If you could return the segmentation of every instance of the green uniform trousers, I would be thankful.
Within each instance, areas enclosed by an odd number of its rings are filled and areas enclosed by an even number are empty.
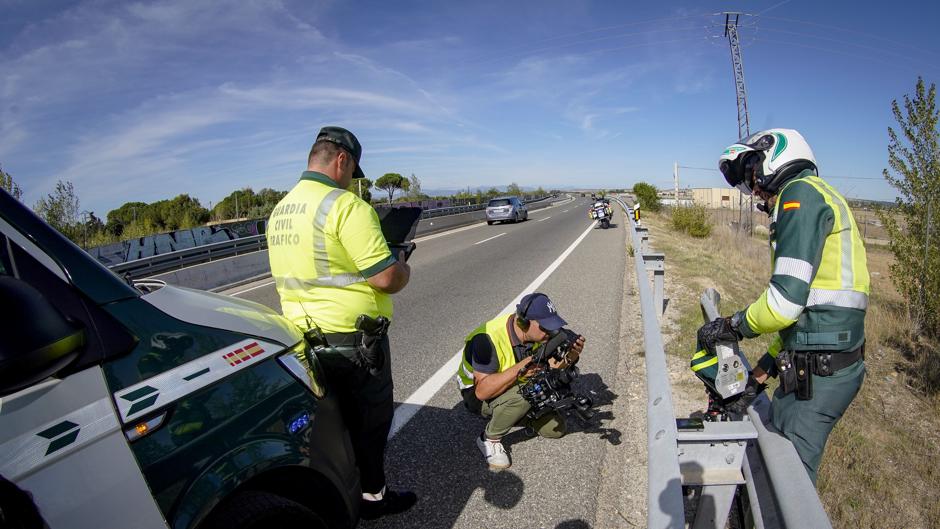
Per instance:
[[[539,436],[547,438],[561,438],[566,432],[565,419],[556,412],[550,412],[535,420],[529,420],[525,418],[526,413],[530,410],[531,406],[520,394],[518,385],[513,385],[504,393],[492,399],[482,402],[480,413],[490,419],[485,429],[485,435],[491,439],[499,439],[508,433],[512,427],[518,424],[532,428]]]
[[[829,434],[859,391],[866,373],[864,361],[860,360],[854,364],[841,369],[827,377],[812,375],[813,398],[809,400],[797,400],[795,392],[783,396],[779,387],[775,392],[771,410],[772,424],[792,442],[810,477],[815,486],[817,478],[817,472]]]

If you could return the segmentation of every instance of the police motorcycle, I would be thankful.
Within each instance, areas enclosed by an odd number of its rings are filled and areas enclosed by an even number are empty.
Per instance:
[[[595,197],[592,204],[589,208],[589,218],[598,222],[603,230],[610,227],[610,220],[612,216],[612,210],[608,199]]]

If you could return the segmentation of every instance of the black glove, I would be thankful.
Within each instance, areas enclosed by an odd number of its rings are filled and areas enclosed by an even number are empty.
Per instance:
[[[748,407],[758,396],[764,392],[767,384],[758,383],[752,373],[748,378],[745,389],[742,393],[738,395],[736,400],[725,406],[725,410],[729,412],[743,415],[746,411]]]
[[[714,347],[718,342],[729,341],[738,341],[743,337],[731,326],[731,318],[725,318],[719,317],[712,321],[707,323],[700,327],[697,333],[697,339],[708,351],[713,351]]]

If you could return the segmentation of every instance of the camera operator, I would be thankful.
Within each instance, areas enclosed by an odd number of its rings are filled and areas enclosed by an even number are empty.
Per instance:
[[[491,469],[505,469],[512,465],[500,439],[514,426],[521,423],[545,438],[559,438],[566,433],[565,417],[554,411],[534,420],[527,420],[526,415],[531,406],[520,393],[520,383],[533,370],[532,353],[565,325],[548,296],[541,293],[531,293],[522,298],[514,313],[504,314],[480,325],[466,337],[463,358],[456,375],[466,407],[472,412],[481,414],[490,419],[476,442]],[[583,349],[584,337],[579,337],[571,346],[572,356],[577,357]]]

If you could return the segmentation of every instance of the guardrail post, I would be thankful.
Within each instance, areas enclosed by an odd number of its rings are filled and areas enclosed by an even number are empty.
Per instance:
[[[640,239],[641,243],[641,250],[643,254],[650,253],[649,238],[649,232],[648,228],[637,226],[636,225],[635,230]]]
[[[653,272],[653,280],[654,302],[659,317],[665,312],[664,293],[665,255],[662,253],[648,253],[644,252],[642,255],[646,271]]]

